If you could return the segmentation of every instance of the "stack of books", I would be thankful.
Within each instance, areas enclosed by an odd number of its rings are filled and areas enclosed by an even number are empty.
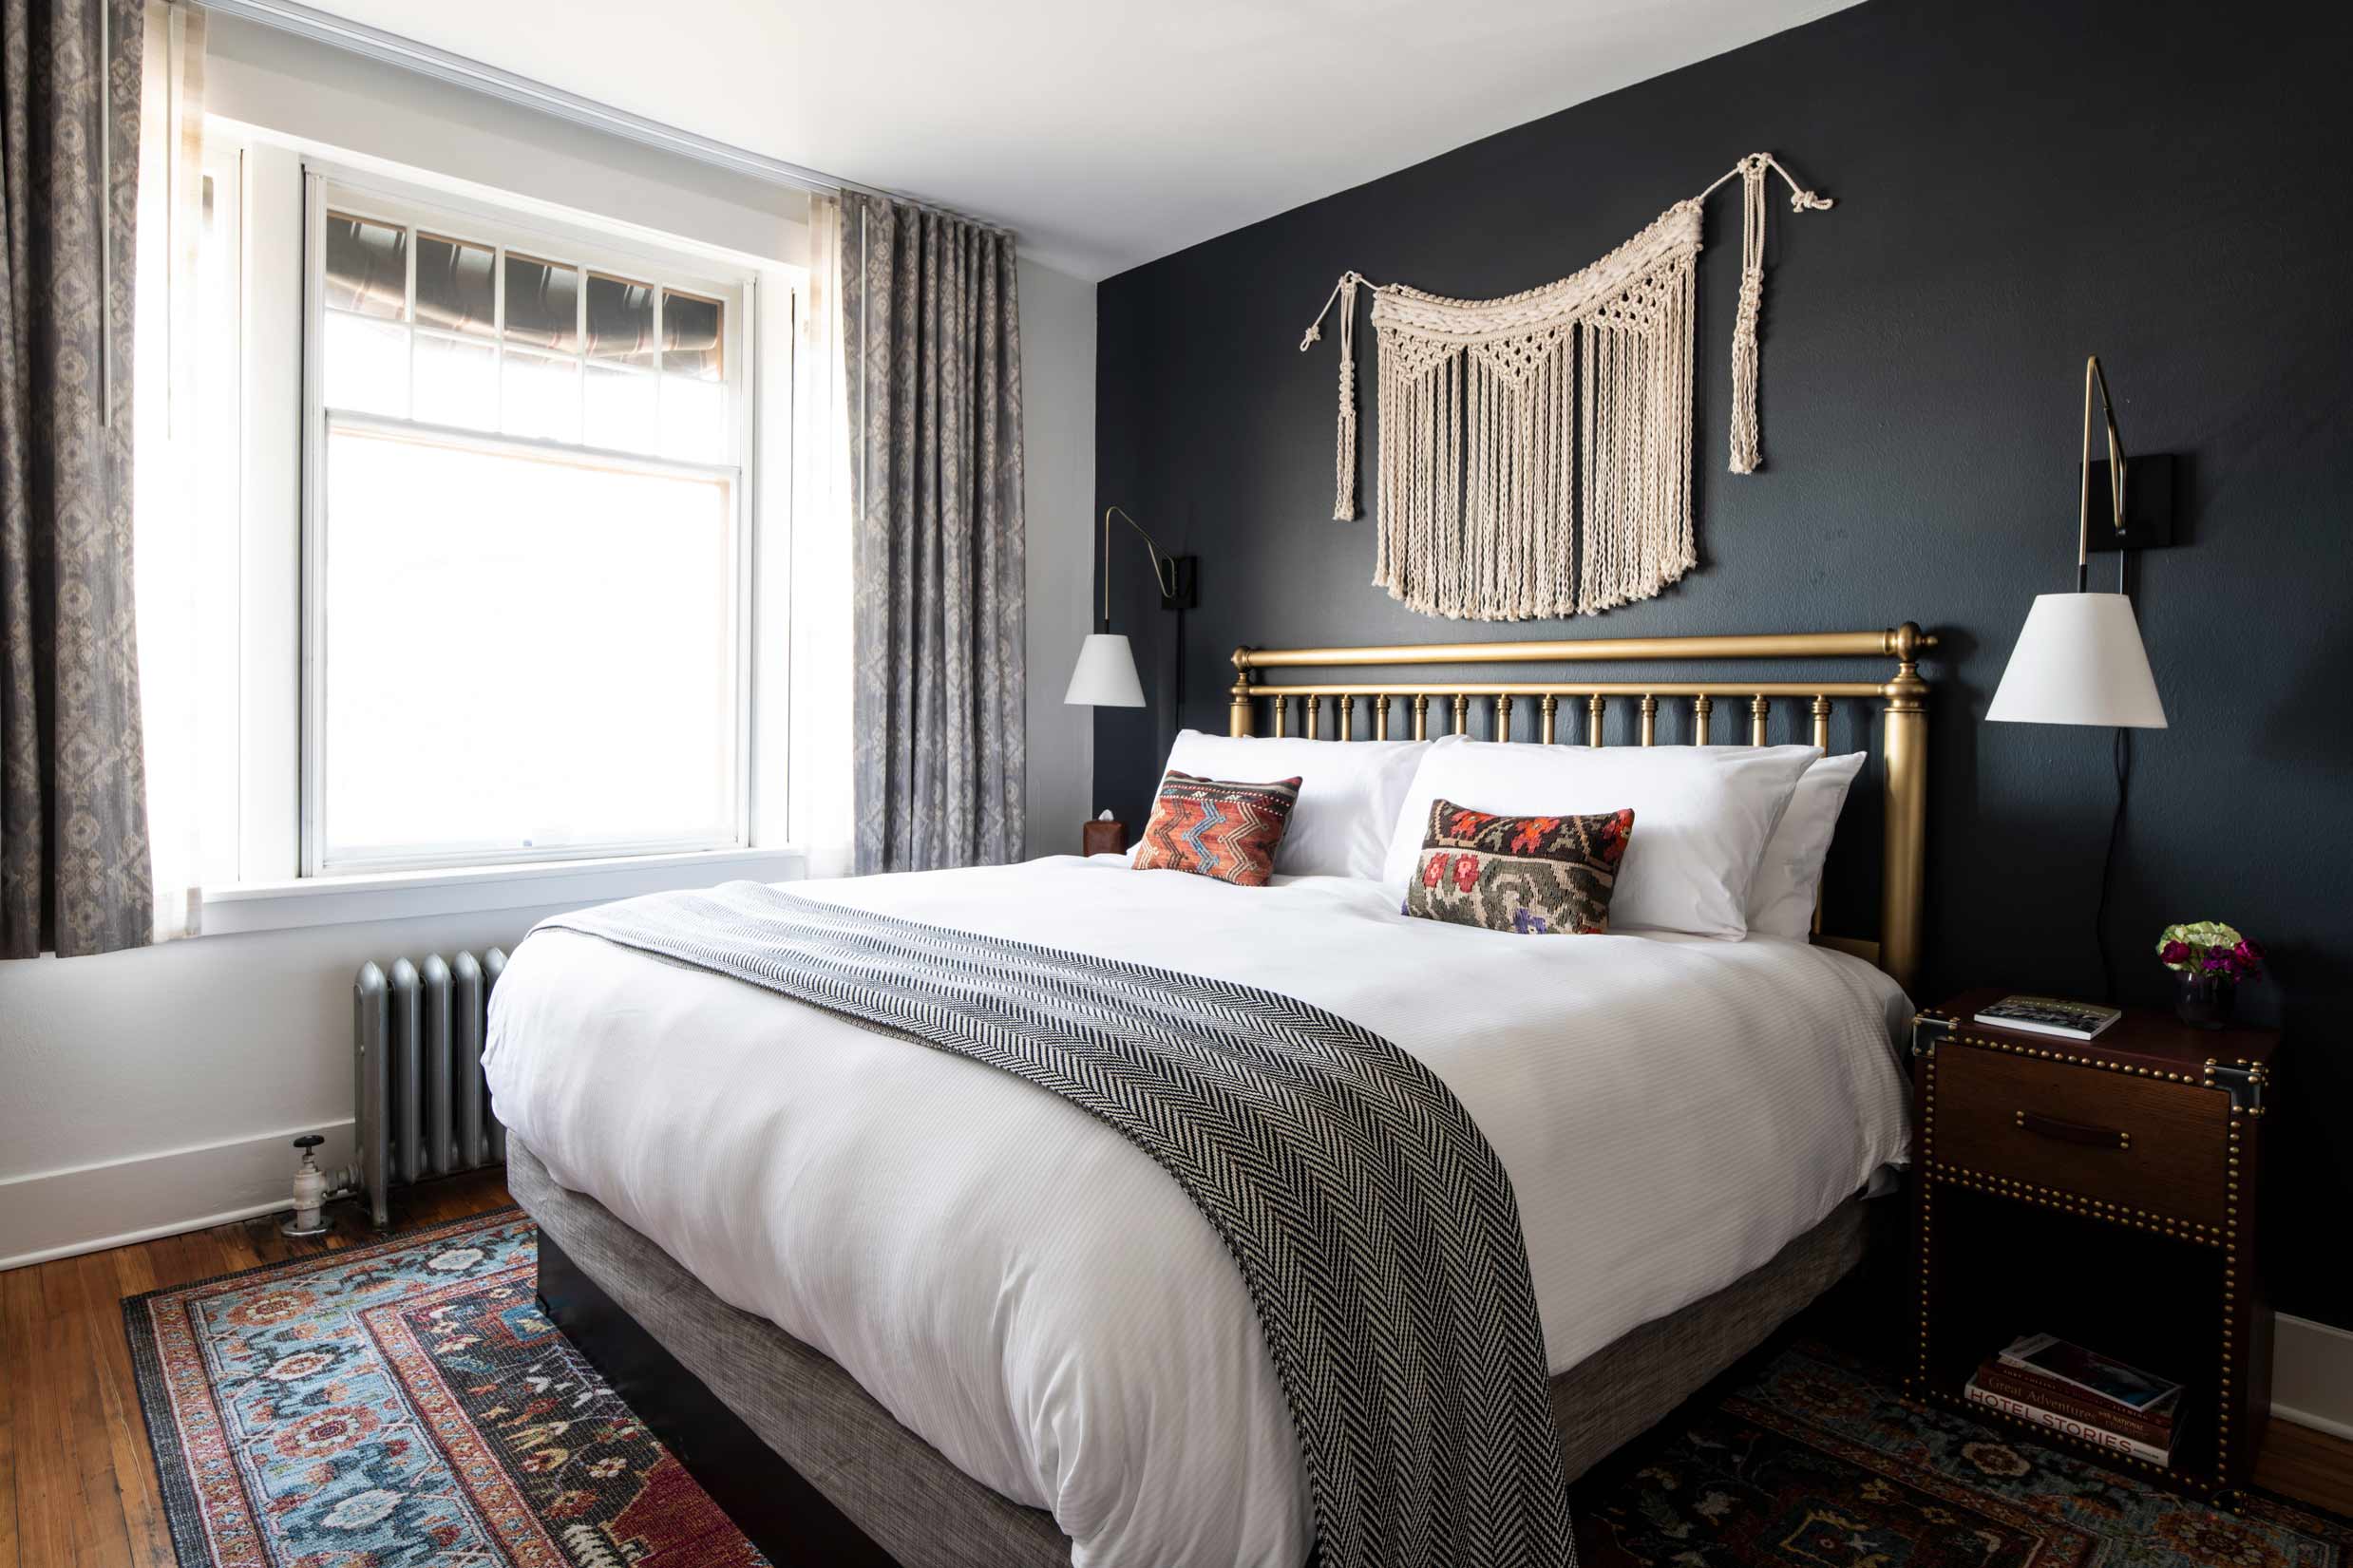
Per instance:
[[[2092,1444],[2160,1465],[2171,1464],[2182,1386],[2048,1334],[2033,1334],[2018,1339],[1981,1365],[1964,1390],[1966,1400]]]

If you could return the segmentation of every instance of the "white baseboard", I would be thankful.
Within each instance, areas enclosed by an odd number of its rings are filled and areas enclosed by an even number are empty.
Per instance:
[[[294,1137],[316,1133],[327,1141],[315,1151],[321,1166],[330,1169],[352,1162],[353,1124],[348,1119],[86,1165],[0,1180],[0,1271],[201,1228],[292,1206],[290,1189],[298,1156],[291,1145]]]
[[[2353,1441],[2353,1332],[2287,1314],[2279,1314],[2276,1325],[2272,1414],[2278,1418]]]

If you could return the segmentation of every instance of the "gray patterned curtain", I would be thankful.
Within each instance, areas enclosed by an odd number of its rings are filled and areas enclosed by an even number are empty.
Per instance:
[[[151,914],[131,559],[132,305],[144,0],[0,0],[0,957],[94,954],[149,941]]]
[[[1020,858],[1024,847],[1024,527],[1019,335],[1013,236],[900,201],[844,195],[842,302],[853,537],[855,677],[855,868],[862,873],[1002,862]]]

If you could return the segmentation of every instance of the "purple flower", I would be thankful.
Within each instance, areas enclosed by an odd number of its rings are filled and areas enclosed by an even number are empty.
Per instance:
[[[2202,959],[2200,967],[2207,973],[2222,973],[2226,968],[2228,960],[2223,957],[2210,954]]]
[[[2176,940],[2167,942],[2160,953],[2161,960],[2168,964],[2176,964],[2188,960],[2191,955],[2190,950],[2185,943]]]

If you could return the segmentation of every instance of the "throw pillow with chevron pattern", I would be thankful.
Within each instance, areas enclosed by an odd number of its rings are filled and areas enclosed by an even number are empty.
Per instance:
[[[1242,783],[1209,780],[1171,769],[1166,774],[1133,863],[1135,869],[1168,869],[1206,876],[1243,886],[1264,886],[1269,881],[1275,852],[1297,803],[1301,778],[1267,783]]]
[[[1578,816],[1501,816],[1472,810],[1441,799],[1433,803],[1425,841],[1401,911],[1410,916],[1521,934],[1605,934],[1617,871],[1634,824],[1633,810]]]

